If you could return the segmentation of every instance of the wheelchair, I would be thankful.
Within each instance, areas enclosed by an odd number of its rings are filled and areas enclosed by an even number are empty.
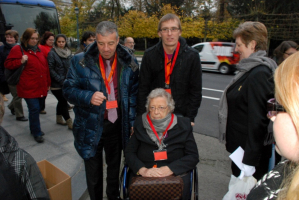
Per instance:
[[[129,182],[129,167],[126,165],[125,164],[121,172],[120,179],[120,188],[119,186],[120,193],[121,193],[124,200],[129,200],[128,194]],[[196,166],[194,169],[190,171],[190,193],[191,199],[196,200],[198,200],[198,171]]]

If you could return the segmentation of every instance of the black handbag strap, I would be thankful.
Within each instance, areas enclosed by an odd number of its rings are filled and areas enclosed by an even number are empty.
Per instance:
[[[22,53],[23,56],[24,54],[24,53],[23,49],[21,45],[19,45]]]

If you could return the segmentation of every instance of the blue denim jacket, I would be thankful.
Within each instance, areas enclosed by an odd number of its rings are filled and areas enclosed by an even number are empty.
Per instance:
[[[75,114],[75,118],[73,126],[74,142],[76,150],[82,158],[86,160],[95,155],[97,147],[101,137],[103,129],[104,114],[106,107],[106,102],[105,100],[101,106],[94,106],[90,103],[93,94],[97,91],[103,92],[106,97],[107,93],[101,73],[98,67],[99,52],[96,43],[93,43],[89,49],[84,53],[79,53],[72,58],[71,63],[66,79],[63,85],[63,93],[66,99],[71,103],[75,105],[74,110]],[[130,130],[133,126],[136,114],[136,101],[138,89],[138,81],[139,69],[137,61],[119,44],[116,49],[117,53],[117,67],[120,73],[118,82],[119,84],[119,93],[120,104],[119,106],[121,114],[123,149],[129,140]]]

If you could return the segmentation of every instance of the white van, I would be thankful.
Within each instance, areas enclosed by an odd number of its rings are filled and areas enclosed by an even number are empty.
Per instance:
[[[205,42],[203,43],[199,43],[192,46],[195,49],[199,51],[199,55],[201,60],[201,65],[203,70],[214,71],[218,71],[223,74],[227,74],[232,73],[236,70],[236,65],[239,61],[239,54],[238,54],[234,52],[235,44],[236,43],[224,42]]]

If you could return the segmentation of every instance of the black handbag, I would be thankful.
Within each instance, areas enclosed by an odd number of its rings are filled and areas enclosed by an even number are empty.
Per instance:
[[[27,62],[26,60],[26,62],[22,64],[19,68],[11,70],[10,70],[6,68],[5,69],[5,75],[6,81],[8,84],[9,85],[17,85],[19,81],[21,75],[24,69]],[[24,55],[23,48],[19,45],[21,49],[22,55]]]

